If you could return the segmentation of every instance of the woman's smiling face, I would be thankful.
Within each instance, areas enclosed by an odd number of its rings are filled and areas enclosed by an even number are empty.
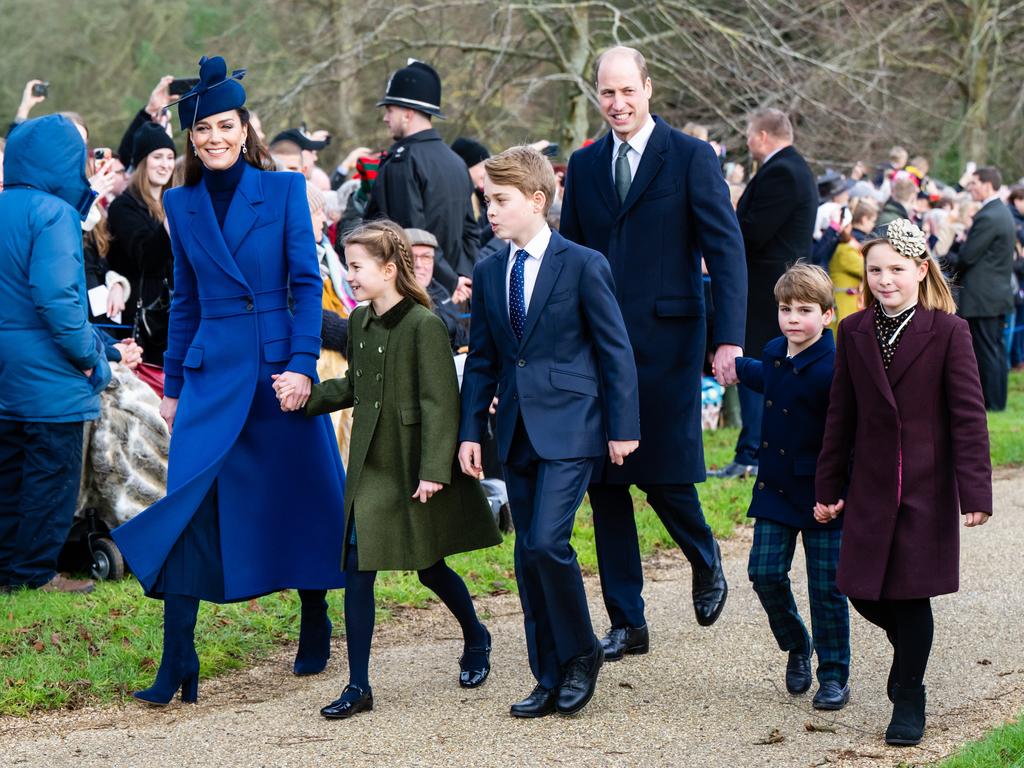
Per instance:
[[[214,170],[224,170],[233,166],[237,160],[246,137],[246,127],[236,109],[199,119],[190,131],[190,138],[200,160],[207,169]]]

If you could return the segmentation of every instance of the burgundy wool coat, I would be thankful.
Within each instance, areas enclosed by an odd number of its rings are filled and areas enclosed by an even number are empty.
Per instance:
[[[836,363],[823,444],[816,469],[816,496],[819,502],[834,503],[845,495],[844,523],[837,578],[838,589],[850,597],[872,600],[925,598],[958,591],[960,512],[992,512],[991,465],[986,415],[968,323],[955,315],[919,308],[902,336],[889,370],[884,370],[871,308],[852,315],[839,324]]]

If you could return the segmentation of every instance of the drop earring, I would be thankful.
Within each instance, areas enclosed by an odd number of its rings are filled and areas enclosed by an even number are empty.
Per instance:
[[[243,142],[241,150],[243,154],[247,154],[247,147],[246,143]]]

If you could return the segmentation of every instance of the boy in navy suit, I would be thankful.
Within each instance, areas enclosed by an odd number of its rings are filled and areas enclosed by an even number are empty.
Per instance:
[[[616,465],[639,446],[638,382],[633,353],[618,304],[607,260],[599,253],[566,240],[547,226],[545,217],[556,192],[556,180],[549,162],[531,147],[515,147],[486,161],[488,218],[496,236],[510,243],[474,268],[470,347],[463,378],[459,460],[463,471],[477,478],[481,472],[481,443],[492,398],[497,397],[497,440],[516,532],[515,561],[531,669],[538,683],[530,695],[510,708],[512,716],[528,718],[580,712],[593,695],[604,652],[593,631],[581,573],[570,540],[576,512],[581,503],[596,461],[606,453]]]
[[[801,534],[806,557],[814,651],[818,654],[818,689],[812,702],[815,709],[838,710],[849,700],[848,676],[850,655],[848,603],[836,586],[842,517],[821,527],[813,517],[815,469],[823,438],[835,357],[835,345],[829,325],[833,316],[833,285],[822,268],[799,262],[787,270],[774,286],[779,325],[784,335],[765,344],[761,360],[738,358],[736,371],[742,383],[765,396],[765,408],[762,416],[760,462],[748,516],[756,519],[748,572],[780,648],[789,652],[785,683],[790,694],[802,694],[811,687],[811,640],[793,598],[788,575],[795,550],[797,535]]]

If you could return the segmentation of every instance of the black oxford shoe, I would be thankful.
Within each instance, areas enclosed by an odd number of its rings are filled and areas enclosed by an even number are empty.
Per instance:
[[[320,714],[327,719],[346,719],[364,711],[371,711],[373,707],[373,699],[372,690],[368,687],[364,690],[354,685],[347,685],[343,691],[341,697],[320,710]]]
[[[810,688],[812,681],[810,658],[809,654],[797,652],[790,652],[787,664],[785,680],[787,691],[794,695],[803,694]]]
[[[822,683],[813,698],[812,704],[813,708],[820,710],[840,710],[848,703],[850,696],[850,689],[849,685],[840,686],[838,682],[829,680]]]
[[[649,632],[646,624],[640,628],[624,627],[612,627],[601,641],[605,661],[618,661],[626,654],[633,655],[646,654],[649,650]]]
[[[557,695],[556,706],[558,713],[565,715],[576,714],[584,708],[595,692],[598,673],[604,659],[604,651],[595,637],[593,648],[590,652],[571,660],[566,667]]]
[[[473,688],[481,686],[489,675],[490,670],[491,636],[485,626],[486,640],[485,645],[468,647],[459,661],[460,667],[459,685],[464,688]]]
[[[720,548],[716,540],[715,545],[715,558],[711,567],[707,568],[693,566],[692,597],[697,620],[701,626],[710,626],[716,622],[725,606],[728,589],[722,565]]]
[[[523,700],[510,706],[510,713],[513,717],[522,718],[538,718],[553,714],[556,710],[556,692],[539,685]]]

